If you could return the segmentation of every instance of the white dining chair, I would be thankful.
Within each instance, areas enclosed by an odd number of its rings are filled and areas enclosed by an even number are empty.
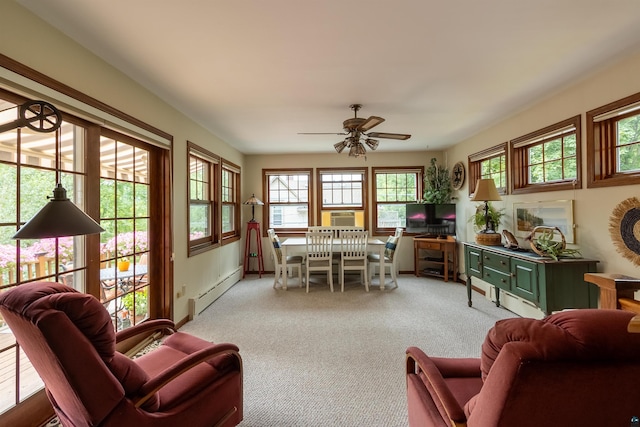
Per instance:
[[[364,284],[367,292],[369,291],[369,284],[367,268],[367,249],[368,233],[365,231],[342,231],[340,240],[341,246],[341,255],[339,269],[339,273],[341,288],[341,292],[344,292],[345,274],[346,271],[360,271],[361,280]]]
[[[319,231],[315,232],[306,232],[306,255],[305,259],[306,277],[306,292],[309,293],[310,273],[316,271],[326,271],[327,277],[331,292],[333,292],[332,253],[333,234],[329,231]]]
[[[378,271],[383,268],[390,268],[391,281],[394,285],[394,289],[398,287],[397,278],[397,256],[395,256],[401,242],[403,233],[403,228],[399,227],[395,230],[395,234],[389,237],[385,245],[384,257],[381,261],[379,254],[369,254],[367,258],[369,266],[369,282],[371,282],[375,272],[375,268],[378,267]]]
[[[293,269],[297,269],[298,274],[299,286],[302,287],[302,275],[303,257],[298,255],[288,255],[284,261],[282,258],[281,246],[279,238],[273,229],[268,229],[267,231],[270,242],[271,251],[275,267],[275,276],[273,288],[276,289],[278,284],[280,284],[283,290],[288,290],[281,281],[282,275],[288,275],[290,269],[293,274]]]

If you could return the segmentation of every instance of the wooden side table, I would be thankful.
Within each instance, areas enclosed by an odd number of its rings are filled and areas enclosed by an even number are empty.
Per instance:
[[[457,242],[455,238],[450,235],[445,238],[414,238],[414,272],[416,276],[427,275],[439,277],[443,277],[445,282],[449,281],[450,262],[454,281],[457,281],[458,272],[457,259]],[[420,255],[422,250],[438,251],[442,252],[443,257],[442,261],[427,259]],[[438,273],[426,273],[421,271],[421,264],[443,267],[442,275]]]
[[[612,273],[584,273],[584,281],[592,283],[598,286],[600,290],[599,301],[599,308],[604,309],[620,309],[618,299],[623,298],[634,299],[634,295],[635,291],[640,289],[640,279],[620,274]]]

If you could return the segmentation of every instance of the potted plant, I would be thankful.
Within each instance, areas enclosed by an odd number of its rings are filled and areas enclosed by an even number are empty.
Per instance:
[[[488,201],[488,208],[485,219],[485,204],[480,204],[476,206],[476,212],[468,219],[473,225],[476,232],[476,242],[480,244],[489,245],[501,245],[501,236],[498,232],[499,225],[504,214],[504,209],[497,209]]]
[[[134,324],[136,324],[143,320],[148,314],[148,306],[147,287],[134,292],[130,292],[122,296],[122,302],[124,307],[127,311],[129,316],[132,316],[134,320]]]
[[[423,203],[445,204],[451,202],[453,189],[452,188],[449,170],[437,164],[436,158],[431,158],[430,165],[425,172],[424,184]]]

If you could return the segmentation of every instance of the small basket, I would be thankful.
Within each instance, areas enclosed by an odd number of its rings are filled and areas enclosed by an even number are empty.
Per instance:
[[[541,256],[549,256],[549,254],[540,250],[537,245],[536,238],[536,233],[551,233],[551,239],[552,241],[556,231],[560,236],[562,241],[556,242],[557,246],[560,251],[564,250],[566,247],[566,240],[564,235],[561,230],[557,227],[542,226],[538,226],[533,228],[532,232],[524,239],[530,242],[530,246],[533,251],[537,254]]]

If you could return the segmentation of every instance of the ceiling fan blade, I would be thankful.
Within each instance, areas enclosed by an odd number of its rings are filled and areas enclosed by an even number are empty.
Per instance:
[[[348,135],[348,133],[338,133],[333,132],[329,133],[297,133],[300,135]]]
[[[385,119],[380,117],[374,116],[370,116],[370,117],[360,124],[357,128],[357,130],[361,132],[365,132],[385,121]]]
[[[396,139],[399,140],[406,140],[408,139],[412,136],[408,134],[385,133],[383,133],[373,132],[366,135],[369,137],[374,138]]]

